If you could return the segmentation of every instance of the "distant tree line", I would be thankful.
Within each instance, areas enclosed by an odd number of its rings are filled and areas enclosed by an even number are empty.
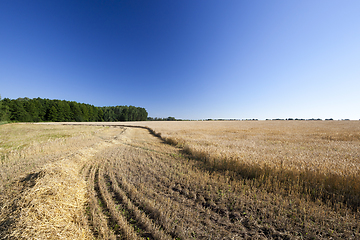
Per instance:
[[[146,121],[148,114],[144,108],[131,106],[120,106],[98,107],[89,104],[79,103],[74,101],[56,100],[37,98],[32,99],[26,98],[11,99],[7,98],[0,100],[0,121],[38,122],[46,121],[57,122],[69,122],[73,121],[80,122],[119,121]]]
[[[296,119],[290,118],[283,119],[277,118],[275,119],[266,119],[268,122],[269,120],[276,121],[293,121],[291,120],[300,121],[321,121],[323,120],[319,118],[315,119],[315,118],[308,119],[294,118]],[[324,119],[327,120],[334,120],[331,118],[329,119]]]
[[[155,117],[156,118],[148,117],[147,120],[150,121],[181,121],[181,119],[177,119],[174,117],[161,118]]]

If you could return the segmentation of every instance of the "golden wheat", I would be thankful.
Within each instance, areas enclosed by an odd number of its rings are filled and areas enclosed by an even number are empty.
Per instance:
[[[3,164],[2,187],[0,202],[0,237],[4,238],[81,239],[254,239],[312,239],[360,239],[359,214],[357,210],[359,195],[359,123],[354,121],[340,122],[260,122],[148,122],[126,123],[73,123],[69,126],[47,125],[11,125],[3,130],[8,136],[2,147]],[[24,127],[24,142],[19,136]],[[100,127],[107,126],[128,126],[126,127]],[[97,126],[74,126],[84,124]]]

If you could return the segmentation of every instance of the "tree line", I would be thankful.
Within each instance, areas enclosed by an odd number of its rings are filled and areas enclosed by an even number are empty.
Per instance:
[[[150,117],[148,117],[147,120],[150,121],[181,121],[181,119],[177,119],[174,117],[161,118],[155,117],[156,118]]]
[[[119,121],[146,121],[148,114],[144,108],[131,106],[118,106],[96,107],[89,104],[79,103],[74,101],[56,100],[37,98],[30,99],[25,97],[26,98],[10,99],[8,98],[0,99],[0,121],[38,122],[48,121],[53,122],[69,122],[73,121],[80,122]]]

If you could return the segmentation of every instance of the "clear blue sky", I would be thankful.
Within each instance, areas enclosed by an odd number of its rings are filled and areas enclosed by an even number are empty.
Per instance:
[[[152,117],[173,117],[186,119],[223,118],[341,118],[360,119],[360,1],[356,0],[281,0],[233,0],[166,0],[142,1],[138,0],[80,1],[33,1],[1,0],[0,5],[0,93],[2,97],[15,99],[19,97],[61,99],[92,104],[96,106],[129,105],[144,107]]]

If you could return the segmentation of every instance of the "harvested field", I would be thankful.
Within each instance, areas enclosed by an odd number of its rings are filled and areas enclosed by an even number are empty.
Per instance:
[[[270,121],[248,122],[184,122],[163,124],[154,122],[149,125],[155,132],[160,133],[162,138],[172,144],[182,146],[186,152],[196,158],[206,162],[210,168],[218,170],[230,170],[243,177],[256,180],[257,185],[266,186],[267,190],[275,192],[284,191],[285,196],[292,193],[305,194],[315,200],[320,200],[335,205],[339,203],[345,204],[357,211],[360,207],[360,121]]]
[[[124,130],[119,128],[115,131],[108,128],[80,126],[54,126],[27,124],[9,124],[0,126],[1,138],[1,148],[0,183],[0,239],[55,239],[59,238],[72,239],[91,239],[93,235],[89,229],[85,215],[85,206],[88,201],[87,185],[83,177],[80,173],[81,166],[87,162],[92,153],[103,147],[109,137]]]
[[[2,192],[5,197],[1,198],[0,239],[33,238],[50,239],[56,236],[67,239],[279,239],[360,239],[359,211],[355,200],[349,201],[351,196],[355,199],[359,193],[356,189],[358,183],[349,181],[343,176],[351,176],[356,180],[359,174],[359,122],[310,123],[306,122],[283,123],[275,122],[144,122],[139,123],[117,123],[123,126],[113,127],[36,125],[36,128],[61,128],[65,131],[80,129],[84,131],[80,146],[75,146],[76,133],[65,138],[63,155],[51,155],[52,149],[44,150],[44,156],[51,156],[29,171],[25,167],[19,170],[26,177],[3,178],[4,188]],[[317,183],[324,184],[322,176],[335,177],[345,182],[352,191],[326,198],[318,192],[310,192],[310,187]],[[32,154],[26,155],[22,160],[11,159],[16,162],[32,161]],[[316,191],[325,190],[326,186],[319,185]],[[315,177],[317,182],[311,182],[309,176]],[[152,129],[131,127],[131,124]],[[305,168],[308,162],[314,169]],[[336,172],[336,161],[341,172]],[[55,206],[60,211],[49,211]],[[311,163],[311,159],[320,163]],[[104,125],[113,123],[99,123]],[[308,185],[304,186],[305,179]]]

